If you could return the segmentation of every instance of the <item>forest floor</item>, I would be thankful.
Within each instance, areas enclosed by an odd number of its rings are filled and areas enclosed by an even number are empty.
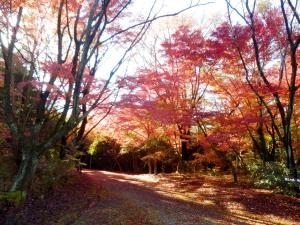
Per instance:
[[[300,224],[300,199],[274,194],[270,191],[253,188],[246,184],[233,184],[229,177],[217,177],[201,175],[193,176],[176,174],[150,175],[133,175],[91,170],[84,170],[78,182],[70,187],[52,193],[39,199],[31,199],[16,212],[10,213],[11,224],[18,225],[144,225],[158,225],[235,224]]]

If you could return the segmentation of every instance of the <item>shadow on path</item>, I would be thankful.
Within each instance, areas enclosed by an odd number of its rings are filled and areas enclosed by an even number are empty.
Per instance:
[[[222,204],[216,205],[205,205],[196,202],[190,199],[183,199],[179,196],[171,195],[166,191],[157,187],[161,181],[153,176],[145,176],[131,175],[101,171],[85,170],[84,172],[87,176],[104,189],[107,193],[102,193],[103,197],[100,201],[94,202],[92,207],[84,212],[76,224],[80,224],[84,223],[93,225],[94,224],[147,224],[181,225],[198,224],[277,224],[269,222],[267,218],[264,220],[260,220],[248,217],[227,211],[225,206],[222,209]],[[193,181],[198,187],[204,185],[204,180],[200,180],[199,182]],[[179,188],[184,189],[184,183],[181,183]],[[211,198],[208,192],[204,197]]]

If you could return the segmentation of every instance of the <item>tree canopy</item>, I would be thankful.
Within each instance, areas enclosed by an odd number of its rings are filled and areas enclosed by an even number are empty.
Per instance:
[[[1,1],[0,6],[0,30],[1,58],[0,71],[3,82],[1,86],[1,121],[5,126],[2,137],[9,143],[16,169],[9,188],[11,192],[29,190],[39,164],[54,148],[61,161],[69,159],[71,154],[80,165],[104,164],[114,168],[143,172],[147,166],[150,172],[178,171],[181,167],[190,170],[217,168],[232,171],[236,183],[239,168],[246,168],[251,161],[258,158],[262,163],[277,163],[289,169],[288,176],[297,179],[300,161],[299,114],[299,70],[300,18],[298,1],[282,0],[274,4],[267,1],[244,0],[237,6],[235,1],[225,0],[227,14],[216,24],[212,24],[208,29],[200,23],[184,23],[157,34],[151,31],[151,25],[163,18],[177,15],[188,10],[209,3],[202,1],[193,1],[184,8],[172,13],[161,14],[155,11],[156,0],[143,17],[134,11],[134,2],[130,0],[57,0],[47,1],[22,0],[16,1]],[[132,63],[141,55],[146,55],[142,63],[140,58],[133,69],[124,69],[125,65]],[[155,43],[145,43],[149,32]],[[92,147],[96,151],[94,156],[88,151]]]

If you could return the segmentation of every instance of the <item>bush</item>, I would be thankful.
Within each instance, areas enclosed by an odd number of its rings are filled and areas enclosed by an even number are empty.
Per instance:
[[[181,173],[191,173],[195,172],[193,170],[194,166],[189,162],[191,161],[187,161],[179,159],[178,166],[178,172]]]
[[[101,169],[106,170],[113,170],[111,171],[117,170],[122,171],[122,169],[119,161],[120,155],[121,147],[117,140],[107,136],[101,136],[97,138],[96,138],[93,143],[89,146],[88,152],[90,161],[85,164],[89,164],[91,168]]]
[[[16,191],[17,192],[12,192],[0,193],[0,202],[3,202],[12,203],[16,206],[20,205],[26,198],[26,192]]]
[[[72,158],[68,158],[65,160],[60,160],[59,155],[55,149],[50,149],[45,157],[41,161],[38,168],[36,177],[33,182],[33,192],[44,193],[50,191],[71,181],[72,175],[75,170],[76,164],[77,162]]]
[[[7,189],[9,185],[12,175],[12,170],[9,165],[8,163],[0,161],[0,191],[7,191]]]
[[[11,181],[14,175],[16,170],[16,166],[15,161],[12,156],[3,155],[3,152],[0,145],[0,148],[0,188],[0,192],[7,192],[11,183]]]
[[[247,167],[248,170],[253,180],[255,185],[258,187],[269,189],[273,189],[282,193],[290,195],[296,195],[295,190],[295,186],[291,183],[286,183],[285,178],[289,177],[289,171],[283,162],[268,162],[264,163],[261,161],[254,161],[250,163],[249,163]]]

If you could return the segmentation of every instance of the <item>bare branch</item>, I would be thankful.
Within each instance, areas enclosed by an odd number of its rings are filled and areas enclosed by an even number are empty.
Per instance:
[[[115,33],[109,37],[99,43],[99,45],[101,45],[107,42],[117,36],[123,33],[133,29],[137,27],[143,26],[144,24],[148,24],[153,22],[159,19],[169,17],[176,16],[186,11],[199,6],[208,5],[206,4],[210,4],[213,2],[209,2],[205,3],[198,3],[194,5],[190,5],[190,6],[183,9],[174,13],[167,14],[158,16],[155,17],[150,19],[150,18],[144,21],[130,26],[122,30]]]

